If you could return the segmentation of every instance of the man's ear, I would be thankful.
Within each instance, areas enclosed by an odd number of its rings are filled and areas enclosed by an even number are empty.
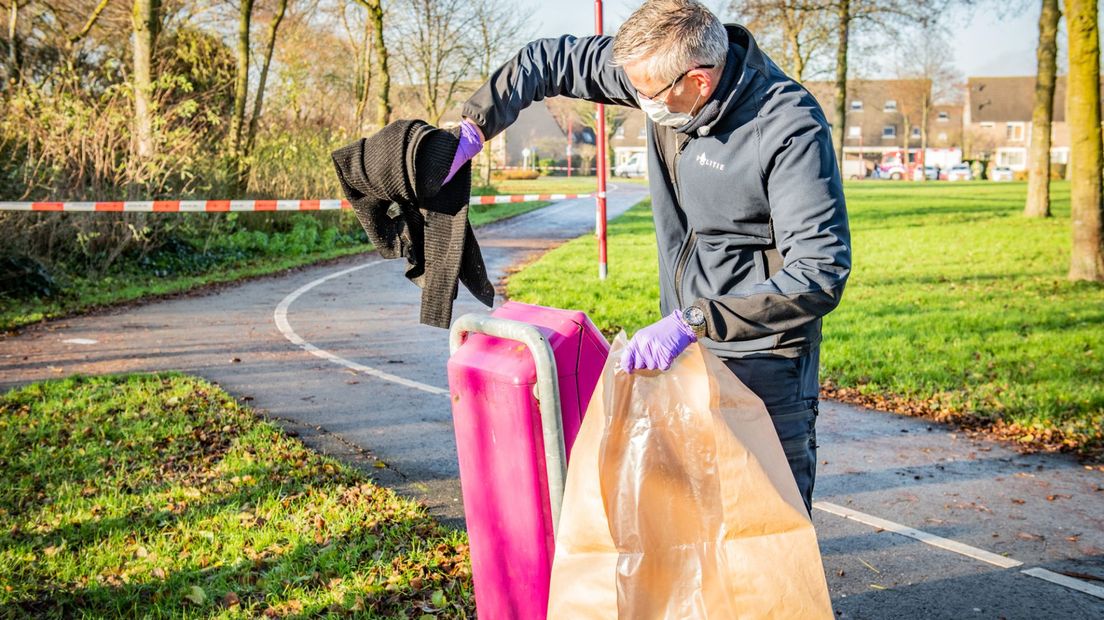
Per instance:
[[[704,98],[711,94],[711,90],[713,85],[713,79],[709,70],[694,70],[688,77],[693,87],[690,91]]]

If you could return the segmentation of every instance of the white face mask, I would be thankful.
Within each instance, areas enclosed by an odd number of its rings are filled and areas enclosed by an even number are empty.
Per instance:
[[[693,117],[688,113],[675,113],[671,111],[665,103],[640,97],[639,101],[641,108],[653,122],[662,125],[673,127],[679,127],[688,123]]]
[[[677,128],[685,125],[691,121],[693,117],[690,113],[682,112],[677,113],[670,110],[665,102],[656,101],[642,97],[638,97],[641,108],[653,122],[658,124]],[[692,108],[696,107],[700,96],[700,92]]]

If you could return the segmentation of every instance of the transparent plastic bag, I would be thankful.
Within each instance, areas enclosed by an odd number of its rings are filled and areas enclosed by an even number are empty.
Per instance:
[[[695,343],[665,372],[638,371],[630,375],[615,366],[627,341],[623,333],[616,338],[572,450],[553,563],[548,617],[574,620],[624,618],[702,619],[757,618],[833,618],[816,536],[764,405],[719,359]]]

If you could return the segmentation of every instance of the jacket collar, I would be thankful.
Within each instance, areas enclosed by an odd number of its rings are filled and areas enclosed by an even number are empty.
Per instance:
[[[700,136],[708,135],[712,131],[712,127],[732,109],[741,100],[743,93],[752,79],[754,70],[766,74],[768,61],[750,33],[744,26],[728,23],[725,27],[729,38],[729,48],[723,72],[716,88],[708,101],[689,123],[675,130],[678,133]]]

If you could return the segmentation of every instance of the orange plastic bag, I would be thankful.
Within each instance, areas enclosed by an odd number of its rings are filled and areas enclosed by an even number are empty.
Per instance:
[[[665,372],[638,371],[630,375],[614,368],[627,341],[623,333],[616,338],[572,450],[558,532],[550,587],[549,618],[578,620],[624,618],[638,619],[833,618],[817,539],[764,404],[717,357],[695,343]]]

